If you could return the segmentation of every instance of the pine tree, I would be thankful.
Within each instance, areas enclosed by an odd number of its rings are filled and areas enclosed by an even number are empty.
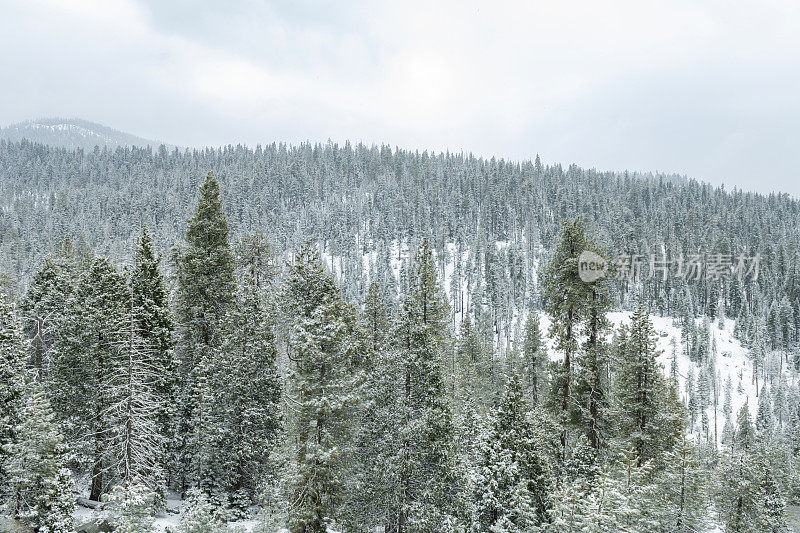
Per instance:
[[[200,197],[195,214],[188,222],[186,245],[177,258],[177,313],[179,325],[179,374],[183,385],[180,397],[182,426],[178,430],[182,438],[179,446],[180,454],[177,463],[182,466],[180,487],[184,489],[191,484],[205,485],[213,482],[208,459],[208,442],[211,437],[208,433],[209,390],[208,378],[214,366],[213,356],[221,341],[219,332],[220,324],[232,301],[235,289],[234,258],[228,239],[229,228],[219,197],[219,185],[210,171],[200,189]]]
[[[737,449],[742,450],[749,450],[753,445],[755,438],[755,431],[752,425],[748,405],[745,403],[741,408],[737,416],[736,429],[734,437],[734,443]]]
[[[603,446],[610,423],[608,409],[608,385],[605,371],[609,362],[608,357],[608,344],[605,339],[606,333],[610,325],[606,315],[610,307],[608,288],[603,281],[598,281],[590,285],[590,297],[585,325],[586,339],[582,347],[575,395],[579,400],[589,443],[593,449],[598,450]]]
[[[708,513],[708,506],[704,472],[696,449],[683,435],[672,450],[666,452],[664,461],[666,468],[657,484],[657,490],[666,496],[668,504],[660,510],[664,512],[663,523],[665,530],[686,533],[702,530]]]
[[[130,275],[131,309],[133,321],[131,334],[140,339],[142,355],[146,356],[144,360],[136,362],[142,370],[149,368],[148,385],[152,390],[148,391],[153,405],[155,428],[160,443],[154,460],[161,470],[175,473],[178,467],[175,463],[174,448],[177,443],[176,426],[178,391],[177,363],[174,357],[174,323],[169,306],[169,301],[164,279],[159,267],[160,259],[154,252],[152,240],[147,229],[143,228],[134,253],[133,266]],[[150,486],[154,490],[161,490],[157,487]]]
[[[130,331],[130,299],[126,280],[106,258],[95,258],[81,276],[75,295],[68,302],[67,320],[62,321],[58,337],[53,348],[52,376],[48,383],[49,393],[56,415],[65,425],[68,442],[77,453],[80,463],[91,465],[90,499],[99,501],[103,493],[111,487],[114,474],[110,473],[114,460],[109,444],[114,429],[109,407],[114,402],[112,382],[120,346],[127,337],[125,333]]]
[[[346,464],[347,439],[352,431],[351,417],[357,397],[358,370],[361,362],[354,310],[342,300],[340,289],[331,274],[325,272],[318,253],[309,241],[296,256],[286,283],[286,297],[289,313],[293,320],[289,343],[289,357],[292,362],[289,376],[291,400],[296,412],[295,421],[298,438],[291,486],[290,531],[297,533],[325,532],[326,528],[338,515],[343,498],[343,470]]]
[[[149,487],[140,483],[134,483],[126,486],[120,485],[115,486],[107,496],[106,500],[112,511],[106,511],[109,521],[113,526],[115,533],[152,533],[154,529],[154,520],[153,511],[157,506],[158,495]]]
[[[694,431],[696,421],[699,414],[699,407],[698,396],[695,383],[694,365],[690,365],[687,375],[685,385],[687,400],[687,407],[689,427],[690,433]]]
[[[46,257],[33,277],[20,307],[20,313],[24,323],[24,331],[31,340],[33,366],[40,371],[40,379],[48,380],[53,356],[52,348],[64,326],[64,322],[71,320],[68,305],[77,288],[79,277],[89,261],[85,256],[85,251],[79,251],[71,239],[67,237],[57,246],[55,251]]]
[[[213,480],[207,488],[229,495],[233,509],[241,515],[245,514],[256,496],[260,485],[274,476],[270,459],[281,425],[280,403],[281,397],[281,385],[277,368],[277,350],[272,320],[266,308],[264,289],[272,282],[271,266],[274,262],[271,251],[263,245],[262,238],[255,236],[238,245],[237,261],[240,266],[240,286],[219,328],[220,346],[214,350],[214,367],[208,377],[211,404],[207,421],[211,436],[208,443],[209,471],[213,473]]]
[[[7,486],[9,475],[6,469],[9,458],[9,449],[16,441],[16,429],[20,421],[20,414],[23,404],[23,396],[25,375],[23,371],[28,344],[22,332],[12,305],[5,294],[0,293],[0,486]]]
[[[9,475],[8,488],[11,498],[10,505],[14,516],[37,531],[57,533],[68,533],[73,531],[72,518],[74,503],[70,473],[66,467],[67,451],[46,395],[39,383],[32,382],[26,392],[24,404],[16,431],[16,441],[8,446],[9,458],[6,468]]]
[[[776,533],[786,530],[784,515],[785,502],[781,491],[772,473],[772,469],[766,457],[761,453],[752,454],[740,452],[724,455],[718,470],[718,484],[716,498],[716,506],[726,526],[726,531],[741,533],[769,532]]]
[[[389,333],[389,315],[385,296],[380,284],[373,282],[369,286],[367,296],[365,300],[363,317],[364,327],[372,354],[377,355],[384,349],[388,341]]]
[[[769,441],[772,437],[774,426],[774,422],[770,392],[765,383],[761,390],[758,401],[757,412],[755,422],[756,437],[761,441]]]
[[[390,463],[394,451],[393,446],[397,441],[394,411],[396,396],[397,370],[399,363],[389,345],[391,328],[387,306],[382,288],[377,282],[372,282],[368,289],[361,318],[367,351],[365,375],[363,406],[359,413],[358,431],[353,439],[357,464],[354,476],[350,479],[345,507],[346,522],[349,526],[355,528],[365,525],[382,524],[386,518],[386,510],[389,506],[389,495],[393,494],[395,479],[391,476],[392,470]]]
[[[456,476],[453,443],[453,428],[441,370],[443,345],[446,340],[449,309],[438,283],[436,270],[427,240],[422,241],[408,275],[408,288],[396,323],[395,342],[401,362],[402,387],[399,392],[398,419],[400,443],[397,449],[398,481],[397,507],[392,510],[388,525],[390,531],[445,531],[453,527],[456,521],[459,481]]]
[[[523,346],[523,358],[526,381],[526,388],[532,406],[538,405],[540,398],[541,382],[544,366],[547,360],[541,333],[539,315],[532,311],[528,316],[525,324]]]
[[[521,385],[513,376],[507,383],[505,395],[498,409],[492,412],[488,428],[481,441],[478,453],[479,457],[472,483],[474,487],[474,511],[472,531],[505,533],[531,531],[549,520],[550,497],[548,492],[550,488],[548,460],[541,442],[527,413]]]
[[[178,533],[224,533],[228,529],[223,517],[220,513],[218,508],[211,502],[203,491],[198,489],[191,489],[188,493],[181,516],[178,531]]]
[[[480,338],[479,333],[473,324],[468,313],[461,322],[459,335],[455,347],[455,354],[459,370],[457,393],[459,404],[472,399],[480,405],[493,405],[496,393],[494,368],[486,355],[486,351]]]
[[[555,349],[563,353],[563,365],[553,377],[553,402],[559,406],[559,421],[565,428],[561,438],[562,448],[566,451],[567,441],[566,427],[576,422],[572,398],[572,388],[574,379],[572,365],[574,356],[578,349],[579,324],[584,320],[590,300],[590,287],[580,279],[578,269],[578,258],[581,252],[593,246],[586,237],[584,226],[580,220],[564,221],[558,244],[551,260],[543,272],[542,293],[546,311],[551,317],[550,335],[555,341]]]
[[[628,339],[625,346],[623,359],[617,373],[617,394],[622,435],[633,446],[638,466],[657,456],[662,451],[670,449],[682,430],[681,408],[675,394],[664,380],[657,362],[656,339],[655,332],[643,305],[633,315]]]
[[[104,462],[105,471],[111,474],[124,494],[133,487],[145,486],[163,501],[165,494],[165,478],[163,461],[165,445],[164,436],[159,430],[158,417],[163,411],[163,405],[155,391],[161,372],[153,363],[155,357],[148,342],[141,338],[133,315],[129,313],[130,323],[127,329],[122,329],[111,351],[104,386],[108,388],[107,403],[103,419],[108,428],[104,443],[107,457]]]
[[[732,385],[730,376],[728,376],[725,387],[723,406],[723,412],[725,416],[725,422],[722,433],[721,442],[724,444],[728,444],[733,440],[734,430],[732,416],[732,400],[731,396],[732,390]]]

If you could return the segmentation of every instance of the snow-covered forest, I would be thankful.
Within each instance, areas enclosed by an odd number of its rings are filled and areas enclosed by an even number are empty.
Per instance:
[[[0,490],[4,514],[18,526],[53,533],[101,522],[119,532],[427,532],[434,532],[787,531],[800,498],[800,203],[791,197],[730,191],[673,175],[620,174],[523,162],[335,143],[191,150],[136,148],[72,150],[23,141],[0,141]],[[739,277],[730,270],[581,280],[577,258],[584,252],[642,258],[647,268],[652,258],[760,256],[758,267]]]

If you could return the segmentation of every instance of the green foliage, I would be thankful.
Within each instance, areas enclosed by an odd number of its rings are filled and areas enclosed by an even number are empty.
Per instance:
[[[25,381],[24,368],[24,360],[27,354],[28,343],[24,337],[12,305],[5,294],[0,293],[0,486],[5,486],[8,482],[9,474],[6,470],[10,446],[16,442],[16,429],[20,421]]]
[[[209,172],[201,188],[195,214],[189,219],[186,234],[186,245],[180,251],[177,258],[177,317],[181,325],[178,346],[180,379],[183,385],[180,395],[181,411],[179,415],[181,440],[178,444],[179,454],[176,460],[182,467],[178,473],[182,486],[198,483],[210,490],[216,484],[208,462],[213,429],[209,427],[210,403],[209,379],[215,365],[215,350],[220,344],[220,323],[232,302],[235,289],[234,266],[234,255],[228,240],[229,227],[220,202],[219,186],[212,172]]]
[[[289,479],[291,498],[289,523],[291,532],[323,532],[340,511],[340,506],[344,497],[343,482],[347,444],[352,430],[351,415],[358,398],[358,373],[362,355],[354,310],[343,301],[340,290],[331,274],[326,272],[312,243],[308,242],[297,255],[287,274],[285,299],[292,321],[289,342],[289,357],[292,363],[289,375],[290,400],[296,412],[294,419],[297,441],[292,474]]]
[[[620,436],[633,446],[639,467],[650,459],[656,459],[660,453],[671,448],[683,429],[682,407],[678,400],[674,388],[665,381],[660,366],[657,362],[656,335],[651,322],[642,305],[631,318],[631,325],[622,349],[620,365],[617,371],[616,383],[620,430]]]
[[[153,516],[158,496],[153,490],[143,484],[133,484],[128,486],[116,485],[104,499],[111,509],[107,514],[110,522],[113,526],[116,533],[150,533],[154,531],[154,520]]]
[[[66,466],[67,451],[45,392],[35,381],[27,388],[14,443],[6,446],[8,457],[5,468],[9,476],[7,484],[11,514],[38,531],[54,533],[69,533],[73,531],[72,516],[74,505],[70,473]]]
[[[542,337],[539,315],[533,312],[529,314],[525,324],[523,342],[522,355],[524,367],[524,373],[526,377],[525,384],[525,390],[527,391],[531,405],[538,405],[541,393],[543,391],[544,369],[547,358],[547,352]]]
[[[546,439],[541,439],[534,428],[534,422],[529,417],[520,382],[513,377],[508,380],[505,395],[499,408],[491,413],[488,427],[480,442],[477,464],[472,478],[473,494],[473,507],[472,532],[519,532],[530,531],[549,521],[550,496],[550,458]]]
[[[783,494],[772,472],[771,466],[762,453],[750,454],[743,452],[732,452],[724,456],[718,471],[718,480],[716,496],[716,506],[726,526],[726,531],[738,533],[763,532],[777,533],[785,530],[784,511],[785,503]]]
[[[550,400],[551,406],[559,413],[558,420],[565,428],[562,438],[562,446],[566,453],[567,441],[567,428],[580,422],[581,418],[580,410],[576,409],[572,390],[575,379],[573,366],[575,356],[579,347],[578,340],[581,324],[587,316],[592,290],[589,284],[580,279],[578,268],[578,258],[582,251],[594,249],[594,243],[587,237],[584,224],[577,218],[576,220],[565,220],[553,255],[543,272],[541,282],[544,307],[551,319],[549,334],[555,342],[555,349],[563,353],[563,364],[559,367],[554,367],[552,379],[552,396]]]
[[[428,240],[422,241],[408,275],[408,288],[396,321],[394,340],[401,363],[401,388],[396,391],[397,403],[396,412],[398,428],[395,464],[398,494],[394,496],[398,502],[389,521],[389,527],[407,528],[412,531],[434,531],[454,527],[460,513],[458,496],[461,490],[461,481],[457,475],[452,418],[445,391],[442,370],[442,356],[448,336],[449,306],[441,291]]]
[[[204,491],[196,490],[191,490],[188,494],[182,510],[178,533],[222,533],[227,530],[224,518],[220,513],[218,508],[210,502]]]

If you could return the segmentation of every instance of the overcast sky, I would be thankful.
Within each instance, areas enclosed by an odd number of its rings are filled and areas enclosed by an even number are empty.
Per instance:
[[[276,1],[120,0],[0,0],[0,125],[42,117],[79,117],[145,137],[181,145],[358,140],[407,148],[460,151],[517,159],[533,158],[538,152],[546,163],[574,163],[599,169],[678,172],[703,180],[765,192],[780,190],[800,196],[800,7],[798,0],[722,1],[649,1],[431,2]]]

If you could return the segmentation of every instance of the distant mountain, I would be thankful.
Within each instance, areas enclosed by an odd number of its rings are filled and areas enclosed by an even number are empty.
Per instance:
[[[95,123],[79,119],[47,118],[43,119],[27,121],[0,128],[0,139],[12,141],[19,141],[23,139],[48,145],[70,149],[82,148],[88,150],[92,149],[96,146],[114,148],[121,146],[148,146],[157,147],[164,143],[139,137]]]

